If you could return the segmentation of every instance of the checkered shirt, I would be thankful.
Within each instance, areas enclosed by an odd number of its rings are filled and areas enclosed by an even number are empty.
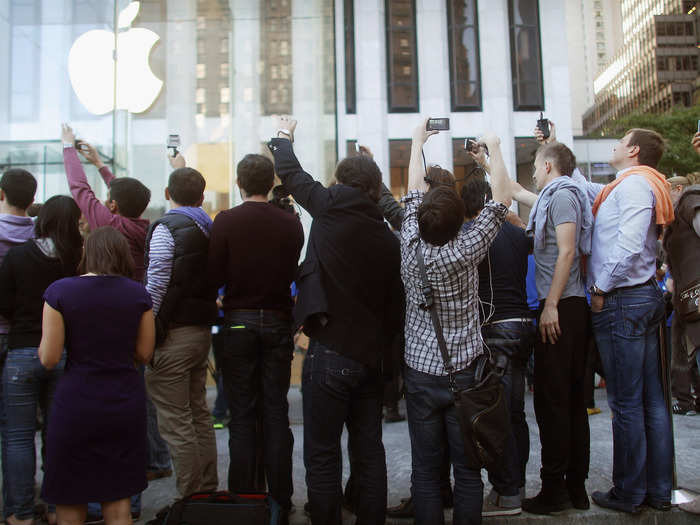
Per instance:
[[[416,256],[416,243],[421,243],[428,280],[433,290],[434,300],[451,360],[457,370],[461,370],[482,353],[482,342],[480,333],[478,299],[478,265],[487,254],[490,245],[501,228],[508,210],[502,203],[489,202],[467,231],[460,231],[456,238],[442,246],[435,246],[420,240],[417,214],[424,193],[413,190],[404,197],[405,215],[401,231],[401,272],[406,294],[405,347],[405,364],[418,371],[437,376],[447,375],[443,362],[429,312],[419,307],[425,300],[422,290],[422,281]]]

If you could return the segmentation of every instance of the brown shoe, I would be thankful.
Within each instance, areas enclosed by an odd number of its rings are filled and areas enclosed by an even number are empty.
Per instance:
[[[172,469],[166,469],[162,470],[152,471],[147,471],[146,474],[147,481],[151,481],[162,478],[166,478],[172,476]]]

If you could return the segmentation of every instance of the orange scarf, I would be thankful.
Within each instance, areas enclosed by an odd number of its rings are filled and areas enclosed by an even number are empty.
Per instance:
[[[609,195],[616,186],[629,176],[634,175],[640,175],[644,177],[650,185],[655,197],[655,203],[656,221],[657,225],[667,225],[674,221],[674,210],[670,194],[670,185],[662,174],[653,168],[643,165],[633,167],[633,168],[618,177],[612,182],[606,185],[597,196],[594,202],[592,210],[594,217],[603,202]]]

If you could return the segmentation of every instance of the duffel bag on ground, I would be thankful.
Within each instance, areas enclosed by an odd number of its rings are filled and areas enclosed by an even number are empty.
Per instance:
[[[266,493],[257,493],[237,494],[225,491],[215,492],[197,493],[176,502],[171,506],[160,511],[154,519],[146,525],[275,525],[279,524],[280,510],[279,504]]]

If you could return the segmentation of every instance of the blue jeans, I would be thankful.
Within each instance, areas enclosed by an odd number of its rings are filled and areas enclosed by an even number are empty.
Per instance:
[[[215,348],[215,357],[222,374],[225,394],[228,400],[231,418],[229,425],[229,450],[230,458],[228,482],[230,491],[256,490],[260,488],[263,469],[270,494],[286,512],[290,509],[293,490],[292,475],[293,436],[290,428],[288,414],[289,407],[287,397],[290,385],[291,365],[294,350],[291,329],[291,320],[278,312],[261,310],[255,312],[227,311],[224,346]]]
[[[304,459],[311,517],[313,524],[341,525],[342,478],[341,434],[344,424],[348,430],[348,448],[351,458],[353,486],[352,492],[358,525],[384,525],[386,514],[387,480],[385,451],[382,441],[382,411],[383,383],[380,370],[365,365],[331,350],[312,338],[303,366],[302,383],[304,422]]]
[[[2,379],[5,402],[6,425],[5,432],[6,439],[5,454],[6,466],[4,470],[8,474],[4,478],[6,498],[4,512],[6,516],[14,515],[19,519],[28,519],[34,517],[34,490],[36,463],[35,442],[37,407],[42,411],[45,432],[56,386],[65,366],[65,352],[56,368],[50,371],[44,368],[40,362],[37,348],[10,349],[6,359]]]
[[[488,325],[483,328],[484,339],[490,350],[505,354],[509,357],[507,369],[502,381],[511,419],[512,433],[502,459],[501,466],[489,470],[489,480],[499,496],[516,496],[519,502],[520,488],[525,486],[525,477],[526,467],[529,457],[529,431],[524,409],[525,372],[534,341],[535,328],[532,321],[505,321],[499,323]]]
[[[0,460],[2,464],[2,496],[3,502],[7,502],[6,484],[4,480],[6,480],[8,475],[7,470],[6,444],[5,425],[5,413],[4,400],[2,392],[2,377],[8,349],[7,348],[8,334],[0,334],[0,455]]]
[[[453,521],[455,525],[481,524],[483,489],[480,471],[469,468],[466,463],[463,438],[454,403],[453,393],[448,389],[448,376],[434,376],[405,367],[406,405],[412,457],[412,491],[415,513],[415,524],[420,525],[444,524],[444,517],[440,477],[441,466],[444,456],[448,454],[453,467],[453,474],[455,479]],[[474,371],[466,368],[456,376],[456,384],[459,389],[469,388],[474,382]]]
[[[657,501],[670,502],[672,479],[672,438],[670,418],[664,398],[660,374],[659,343],[659,327],[665,314],[661,290],[654,283],[634,288],[619,289],[607,295],[601,312],[592,314],[594,333],[605,372],[608,400],[613,416],[613,475],[614,493],[619,499],[634,505],[641,504],[646,495]]]

